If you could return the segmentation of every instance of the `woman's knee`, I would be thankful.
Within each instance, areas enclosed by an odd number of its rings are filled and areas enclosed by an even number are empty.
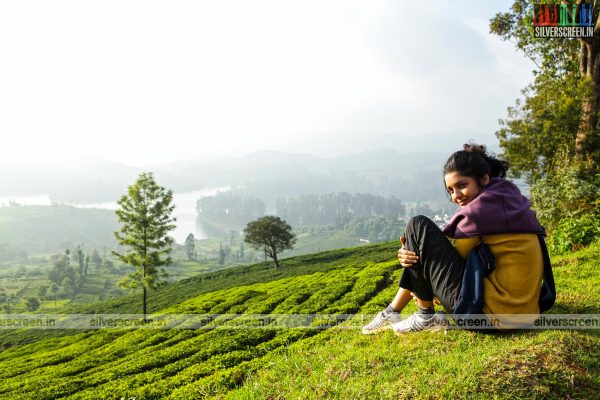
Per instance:
[[[411,217],[408,222],[406,227],[407,231],[407,232],[412,231],[414,232],[419,230],[419,227],[425,224],[434,224],[427,216],[421,215],[416,215],[418,216]]]

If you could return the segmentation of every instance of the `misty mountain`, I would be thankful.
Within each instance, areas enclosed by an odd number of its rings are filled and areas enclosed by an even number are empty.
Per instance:
[[[20,206],[0,207],[0,244],[6,244],[24,249],[30,253],[47,252],[55,252],[60,249],[73,248],[78,245],[84,245],[86,249],[107,247],[111,248],[117,244],[113,234],[119,227],[114,210],[80,208],[64,205],[51,205],[49,206]]]
[[[48,194],[54,202],[91,202],[115,200],[123,194],[128,186],[136,177],[139,172],[138,168],[129,167],[95,156],[76,157],[60,162],[49,163],[43,167],[0,165],[0,196]]]
[[[330,158],[323,158],[312,155],[273,151],[261,151],[242,158],[224,158],[210,162],[204,161],[189,161],[154,167],[158,180],[169,187],[181,190],[191,190],[198,187],[185,187],[192,181],[205,186],[231,186],[233,191],[263,199],[267,205],[268,210],[272,208],[277,197],[298,196],[311,193],[320,194],[336,192],[361,193],[370,193],[388,197],[393,195],[401,199],[412,201],[442,200],[444,194],[441,177],[442,166],[449,154],[445,152],[427,152],[403,154],[394,149],[379,149],[345,156]]]
[[[240,158],[228,157],[211,160],[188,160],[143,167],[130,167],[98,157],[75,157],[62,163],[49,164],[42,168],[5,166],[0,167],[0,196],[46,194],[55,202],[86,203],[118,200],[141,171],[153,171],[160,184],[176,192],[192,191],[208,187],[230,186],[239,191],[262,198],[268,204],[272,204],[277,196],[297,196],[303,194],[341,192],[358,193],[363,192],[387,196],[393,195],[404,200],[415,201],[438,200],[442,198],[441,171],[444,162],[450,154],[468,140],[446,135],[435,135],[416,137],[407,137],[388,135],[372,141],[390,146],[343,156],[326,158],[313,155],[276,151],[259,151]]]

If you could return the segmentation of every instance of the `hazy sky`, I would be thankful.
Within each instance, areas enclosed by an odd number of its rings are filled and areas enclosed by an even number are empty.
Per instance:
[[[131,165],[226,155],[242,155],[262,148],[336,155],[384,145],[375,139],[383,135],[492,133],[498,129],[497,122],[531,79],[531,64],[510,45],[488,34],[488,20],[498,11],[506,11],[513,1],[309,1],[125,1],[13,1],[0,3],[0,103],[1,161],[33,161],[91,152]]]

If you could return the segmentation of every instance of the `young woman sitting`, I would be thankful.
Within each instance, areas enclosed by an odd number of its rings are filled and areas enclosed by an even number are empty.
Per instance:
[[[482,242],[488,245],[495,260],[495,269],[483,279],[483,306],[480,313],[490,317],[497,317],[508,326],[510,321],[502,321],[503,317],[511,315],[521,315],[520,322],[533,322],[540,313],[539,301],[544,264],[542,246],[537,236],[545,233],[530,207],[530,203],[513,183],[505,179],[509,163],[497,159],[486,152],[485,145],[465,144],[464,149],[451,155],[444,167],[444,180],[447,191],[459,208],[442,232],[428,217],[420,216],[411,218],[401,239],[402,247],[398,252],[398,258],[404,270],[399,283],[399,289],[393,301],[367,325],[363,327],[363,334],[372,334],[392,328],[396,334],[444,328],[447,324],[443,315],[435,314],[434,299],[438,300],[448,313],[454,313],[461,291],[466,258],[470,251]],[[414,296],[419,310],[407,319],[402,319],[400,312]]]

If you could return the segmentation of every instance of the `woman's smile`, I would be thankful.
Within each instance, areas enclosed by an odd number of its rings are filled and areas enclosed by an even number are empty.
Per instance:
[[[448,193],[451,195],[452,201],[462,207],[464,207],[468,204],[475,198],[476,198],[480,191],[480,186],[476,179],[472,177],[461,175],[456,172],[452,172],[444,176],[445,183]],[[486,175],[483,180],[482,185],[486,185],[489,181],[489,177]]]

